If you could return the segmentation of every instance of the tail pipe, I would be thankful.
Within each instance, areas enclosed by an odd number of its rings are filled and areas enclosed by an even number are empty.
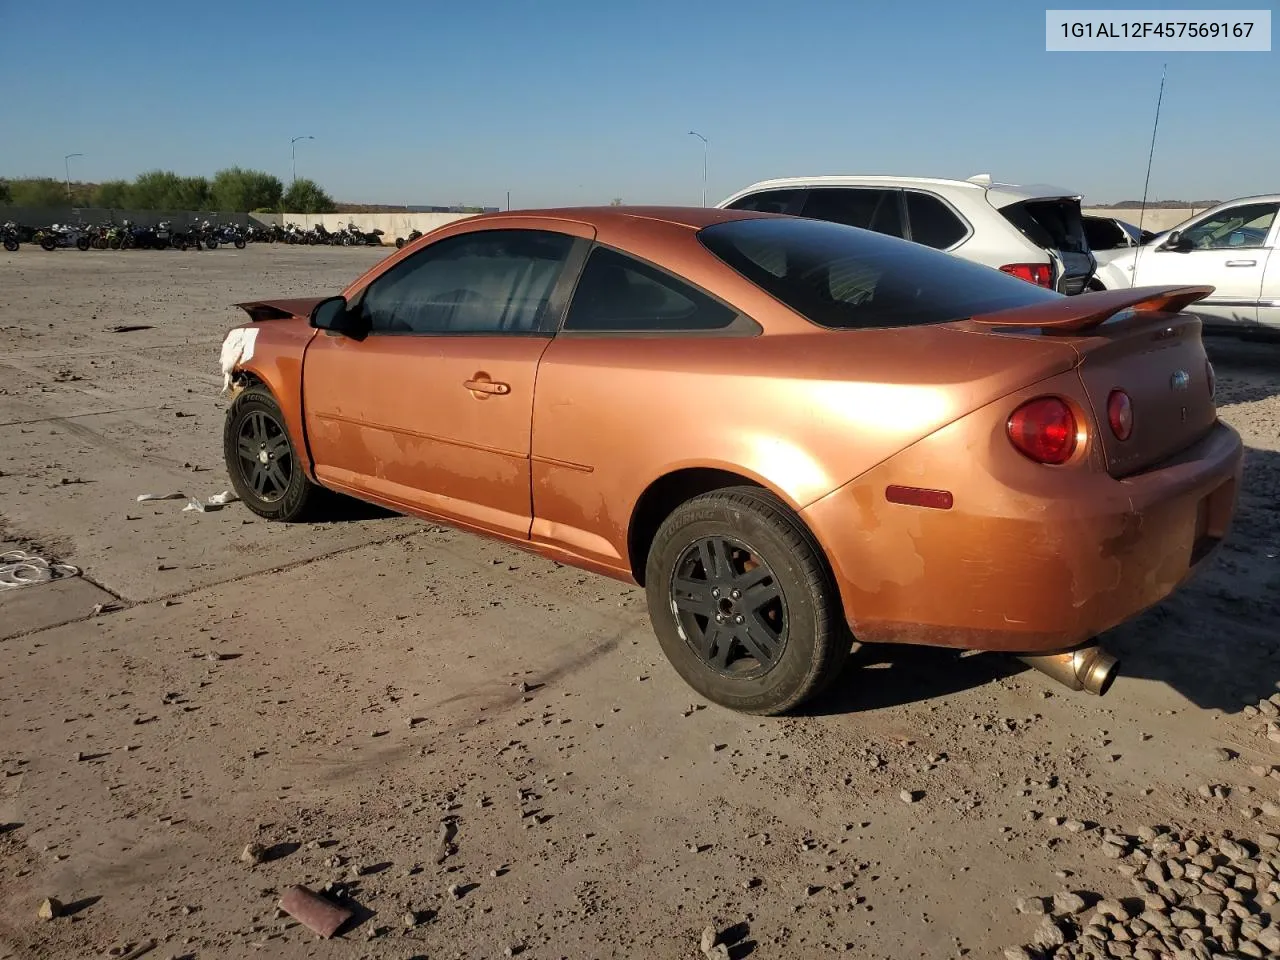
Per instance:
[[[1119,661],[1096,644],[1089,644],[1067,652],[1048,654],[1018,656],[1020,660],[1073,690],[1082,691],[1101,696],[1105,694],[1110,687],[1118,671]]]

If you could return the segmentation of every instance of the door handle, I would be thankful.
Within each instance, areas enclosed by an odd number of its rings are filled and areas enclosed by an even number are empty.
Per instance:
[[[1225,266],[1229,267],[1251,267],[1256,266],[1257,262],[1256,260],[1227,260]]]
[[[468,379],[462,385],[474,394],[479,394],[484,396],[495,395],[506,395],[510,393],[510,385],[503,382],[493,381],[487,378]]]

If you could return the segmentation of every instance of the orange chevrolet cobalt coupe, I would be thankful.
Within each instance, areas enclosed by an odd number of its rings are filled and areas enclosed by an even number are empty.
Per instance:
[[[1075,689],[1104,693],[1117,666],[1093,638],[1169,595],[1224,538],[1235,508],[1242,457],[1240,437],[1216,417],[1213,370],[1201,344],[1201,321],[1182,312],[1212,287],[1141,288],[1068,297],[903,240],[836,224],[753,212],[672,208],[599,208],[484,214],[434,231],[380,262],[337,297],[242,303],[252,320],[227,335],[222,366],[235,391],[225,424],[225,459],[236,491],[256,514],[286,521],[312,516],[328,490],[503,540],[556,560],[644,586],[655,634],[675,670],[707,699],[738,710],[772,715],[798,706],[837,676],[854,641],[927,644],[1013,653]]]

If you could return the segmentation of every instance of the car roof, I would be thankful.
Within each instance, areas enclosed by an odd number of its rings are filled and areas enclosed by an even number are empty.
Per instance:
[[[1078,199],[1083,195],[1079,192],[1048,184],[1033,184],[1023,185],[995,182],[984,175],[965,180],[954,179],[881,175],[823,175],[819,176],[778,178],[757,182],[735,193],[724,202],[729,202],[749,193],[770,189],[817,187],[861,186],[931,187],[935,188],[986,192],[993,205],[998,207],[1033,199],[1067,197]]]

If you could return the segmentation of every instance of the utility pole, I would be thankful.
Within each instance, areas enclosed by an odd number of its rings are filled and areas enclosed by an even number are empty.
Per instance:
[[[702,188],[701,201],[701,206],[706,207],[707,169],[707,155],[709,142],[706,137],[694,131],[689,131],[689,135],[695,136],[702,141],[704,149],[703,154]]]
[[[292,138],[291,143],[291,184],[296,181],[296,144],[298,140],[315,140],[314,136],[305,135]]]
[[[84,153],[72,153],[64,156],[65,178],[65,182],[67,193],[68,203],[72,204],[72,196],[70,184],[69,160],[72,158],[83,157]]]

